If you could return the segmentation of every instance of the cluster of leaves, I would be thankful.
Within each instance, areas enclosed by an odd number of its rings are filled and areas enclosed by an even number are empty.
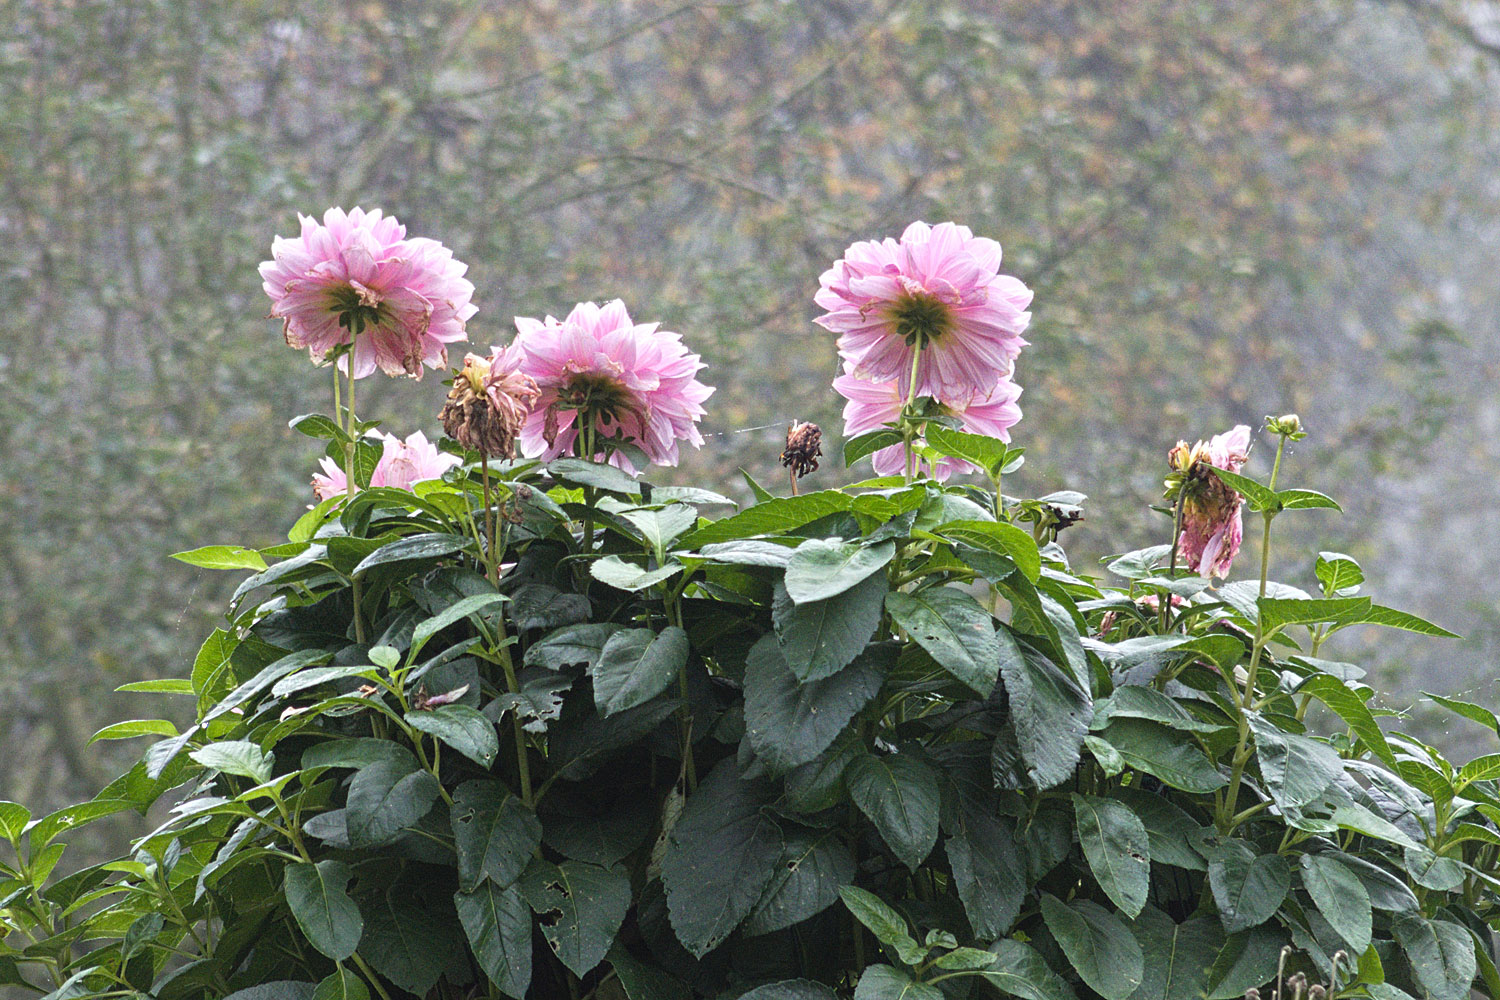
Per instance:
[[[1320,656],[1333,634],[1364,623],[1441,636],[1443,629],[1360,596],[1361,567],[1337,552],[1317,556],[1315,594],[1264,579],[1208,587],[1161,545],[1110,560],[1111,585],[1072,569],[1056,537],[1085,501],[1073,492],[1027,501],[999,492],[1020,452],[933,423],[922,448],[974,462],[991,488],[886,478],[784,498],[749,482],[759,500],[735,512],[718,492],[652,485],[582,460],[469,463],[410,492],[370,488],[317,505],[271,550],[216,546],[179,555],[192,565],[251,571],[186,677],[126,685],[196,699],[197,723],[182,732],[161,719],[118,723],[97,738],[160,736],[133,768],[90,801],[33,821],[22,805],[0,804],[0,830],[16,854],[0,871],[0,980],[63,998],[595,997],[634,1000],[949,1000],[1003,994],[1034,1000],[1225,1000],[1295,971],[1370,1000],[1465,1000],[1472,986],[1500,998],[1490,928],[1500,917],[1500,753],[1455,768],[1418,740],[1382,730],[1359,667]],[[171,791],[170,814],[125,857],[52,880],[66,832],[118,810],[147,810]],[[1284,511],[1335,506],[1327,497],[1225,474],[1266,525]],[[1500,734],[1488,709],[1444,700],[1457,714]],[[1339,726],[1325,739],[1304,721],[1315,703]]]

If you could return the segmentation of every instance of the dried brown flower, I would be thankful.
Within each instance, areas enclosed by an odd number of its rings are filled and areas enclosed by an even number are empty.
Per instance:
[[[790,469],[794,479],[803,477],[819,467],[818,459],[821,455],[821,431],[818,425],[808,422],[794,422],[787,432],[785,448],[781,455],[781,464]]]
[[[461,444],[488,457],[514,458],[515,441],[539,392],[534,381],[507,363],[506,352],[502,351],[488,359],[472,354],[466,355],[463,368],[457,373],[442,412],[442,420],[446,434]]]

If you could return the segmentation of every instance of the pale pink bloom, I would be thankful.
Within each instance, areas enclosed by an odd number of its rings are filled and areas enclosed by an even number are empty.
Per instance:
[[[417,481],[440,478],[446,470],[462,463],[459,456],[439,451],[420,430],[402,440],[391,434],[378,435],[383,447],[382,455],[371,475],[371,486],[410,490]],[[314,474],[312,482],[314,493],[319,501],[347,493],[348,483],[345,470],[331,458],[325,457],[321,460],[322,474]]]
[[[1215,436],[1208,443],[1200,442],[1190,448],[1181,441],[1168,458],[1176,471],[1186,475],[1183,484],[1182,529],[1179,541],[1179,552],[1188,568],[1207,578],[1227,577],[1243,541],[1242,496],[1207,469],[1206,465],[1238,473],[1246,460],[1250,445],[1250,427],[1239,425],[1229,431]]]
[[[684,347],[678,334],[659,330],[656,323],[634,324],[620,299],[601,306],[587,301],[576,306],[565,320],[517,318],[518,335],[513,345],[521,351],[520,370],[534,380],[542,393],[532,407],[519,438],[523,454],[548,460],[575,452],[580,428],[592,426],[596,438],[622,440],[640,447],[655,465],[676,465],[681,440],[700,448],[703,439],[696,425],[705,411],[702,404],[714,390],[694,377],[705,365]],[[609,462],[631,473],[638,471],[622,452],[610,450]],[[600,445],[589,458],[601,459],[607,449]]]
[[[477,311],[470,301],[474,288],[463,276],[468,268],[440,243],[426,238],[405,238],[405,226],[375,210],[329,208],[321,225],[312,217],[299,216],[302,234],[297,239],[275,237],[271,260],[259,265],[264,291],[274,301],[270,316],[283,319],[285,340],[320,361],[355,334],[354,375],[362,379],[378,368],[393,376],[404,373],[420,379],[423,365],[439,369],[447,366],[446,344],[466,339],[465,322]],[[339,359],[340,370],[349,371],[346,358]]]
[[[852,437],[885,427],[898,419],[905,401],[904,387],[897,381],[872,382],[856,378],[852,373],[853,363],[845,361],[845,373],[834,379],[833,388],[847,399],[843,412],[845,437]],[[944,404],[941,409],[945,414],[961,419],[964,431],[993,437],[1008,443],[1011,429],[1023,416],[1017,401],[1023,390],[1011,380],[1008,372],[988,394],[960,405]],[[902,474],[905,470],[906,456],[903,445],[897,444],[876,451],[871,457],[876,475]],[[945,482],[952,474],[975,471],[973,464],[954,458],[943,458],[931,471],[933,478]]]
[[[1001,248],[994,240],[974,236],[969,228],[948,222],[932,227],[918,221],[907,227],[900,240],[857,242],[821,278],[815,302],[827,311],[815,321],[838,336],[840,355],[853,364],[852,375],[877,383],[892,381],[908,386],[914,351],[921,350],[915,393],[951,405],[988,397],[999,381],[1007,377],[1025,341],[1021,336],[1030,319],[1031,290],[1015,277],[1000,274]]]

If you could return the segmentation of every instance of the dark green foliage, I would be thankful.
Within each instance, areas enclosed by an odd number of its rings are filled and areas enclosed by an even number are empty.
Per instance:
[[[503,522],[498,552],[487,554],[467,512],[484,498],[473,463],[411,495],[388,490],[327,511],[324,526],[270,552],[220,548],[184,559],[255,574],[176,691],[198,699],[198,721],[186,731],[149,719],[113,734],[157,737],[138,766],[94,800],[34,821],[22,805],[0,802],[0,834],[16,846],[5,919],[37,943],[0,954],[0,978],[69,985],[57,997],[148,993],[162,998],[503,996],[539,1000],[569,993],[629,1000],[951,1000],[1000,993],[1032,1000],[1224,1000],[1294,971],[1371,1000],[1458,1000],[1497,981],[1485,926],[1496,919],[1500,763],[1484,756],[1459,769],[1416,740],[1378,727],[1357,668],[1318,656],[1332,631],[1359,623],[1415,627],[1348,593],[1360,583],[1348,557],[1319,556],[1316,597],[1270,581],[1210,588],[1161,568],[1159,551],[1114,560],[1122,588],[1080,575],[1046,535],[987,518],[993,496],[975,488],[925,483],[768,499],[713,522],[693,513],[691,491],[655,491],[610,469],[572,461],[505,464],[497,504],[530,490],[532,517]],[[91,821],[161,802],[175,806],[116,863],[55,878],[64,834]],[[1309,732],[1303,716],[1314,700],[1348,725],[1329,738]],[[1492,727],[1487,708],[1445,701],[1466,722]],[[1141,596],[1187,593],[1165,618]],[[575,484],[615,494],[582,504]],[[363,583],[359,624],[350,599],[354,576]]]

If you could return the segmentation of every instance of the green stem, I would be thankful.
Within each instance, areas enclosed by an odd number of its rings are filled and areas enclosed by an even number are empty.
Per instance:
[[[521,786],[523,804],[529,809],[535,805],[530,773],[527,742],[523,726],[518,712],[512,712],[512,718],[517,758],[518,773]],[[514,694],[519,695],[521,689],[517,679],[508,643],[503,616],[497,616],[497,653],[510,690]]]
[[[917,428],[909,421],[915,410],[915,398],[921,354],[921,347],[914,350],[903,417],[903,435],[905,439],[905,481],[908,485],[915,479],[916,463],[914,444],[917,434]]]
[[[375,972],[359,954],[356,952],[351,955],[353,961],[368,980],[382,1000],[391,1000],[390,995],[383,986]]]
[[[1179,551],[1185,500],[1185,488],[1179,487],[1175,506],[1173,530],[1169,563],[1169,579],[1175,579]],[[1170,594],[1162,602],[1159,608],[1160,626],[1163,633],[1168,631],[1171,603]]]
[[[345,465],[348,502],[352,501],[357,488],[355,456],[357,451],[355,406],[356,384],[354,352],[358,336],[351,329],[350,349],[347,356],[348,396],[345,454]],[[366,643],[366,635],[362,609],[362,580],[356,575],[351,577],[353,610],[356,642],[362,644]],[[337,402],[337,379],[336,375],[336,406]]]
[[[487,454],[481,449],[480,456],[482,467],[482,485],[485,507],[484,515],[487,541],[485,552],[485,560],[494,586],[498,589],[499,559],[496,549],[496,519],[491,491],[490,474]]]

